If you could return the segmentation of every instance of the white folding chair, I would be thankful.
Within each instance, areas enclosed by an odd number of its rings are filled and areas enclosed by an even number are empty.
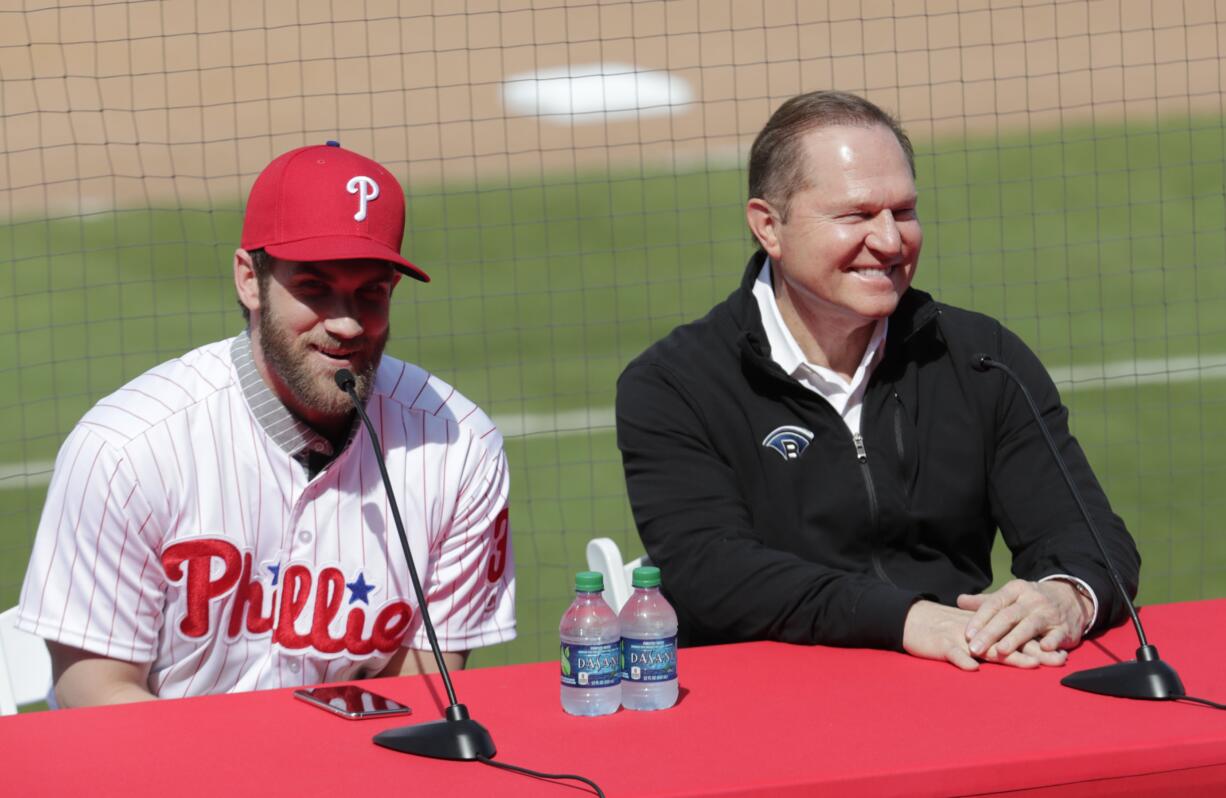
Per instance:
[[[604,537],[591,539],[586,546],[586,554],[589,570],[600,572],[604,578],[605,587],[604,596],[606,600],[615,611],[619,612],[632,593],[632,574],[636,567],[652,565],[646,554],[628,563],[624,563],[619,547],[612,539]]]
[[[0,716],[16,714],[18,707],[46,700],[52,684],[51,660],[43,639],[16,629],[17,608],[13,607],[0,614]]]

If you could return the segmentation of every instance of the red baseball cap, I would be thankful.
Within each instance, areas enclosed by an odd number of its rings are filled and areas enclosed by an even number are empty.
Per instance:
[[[427,283],[430,276],[400,255],[405,223],[405,197],[400,184],[391,173],[375,161],[342,148],[332,140],[325,145],[304,146],[278,156],[260,174],[251,188],[245,212],[241,243],[243,250],[264,249],[269,255],[283,260],[308,262],[353,259],[373,259],[391,262],[400,272]]]

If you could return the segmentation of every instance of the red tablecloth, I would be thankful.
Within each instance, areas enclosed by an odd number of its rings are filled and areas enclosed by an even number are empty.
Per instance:
[[[1069,671],[1134,657],[1135,637],[1127,625],[1075,651],[1065,668],[1027,671],[987,665],[975,674],[889,652],[758,643],[681,651],[682,698],[673,710],[585,719],[566,716],[559,707],[557,664],[552,662],[460,672],[454,679],[460,698],[493,735],[500,760],[541,770],[585,774],[614,796],[912,796],[939,795],[1226,795],[1226,713],[1191,704],[1113,699],[1073,691],[1057,683]],[[415,707],[412,718],[349,722],[293,699],[288,690],[0,717],[1,792],[5,795],[212,796],[418,795],[575,796],[587,788],[541,781],[472,763],[414,758],[375,746],[369,738],[382,729],[441,717],[441,687],[436,678],[408,677],[369,682],[373,689]],[[1152,641],[1179,672],[1189,693],[1226,703],[1226,599],[1149,607],[1141,613]]]

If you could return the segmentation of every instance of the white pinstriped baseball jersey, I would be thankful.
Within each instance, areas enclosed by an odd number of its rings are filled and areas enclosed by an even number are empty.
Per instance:
[[[313,478],[270,434],[248,402],[233,359],[246,338],[209,344],[151,370],[95,405],[76,426],[59,453],[22,593],[17,627],[42,637],[116,659],[151,663],[150,688],[157,696],[175,697],[338,681],[376,674],[400,646],[429,649],[369,436],[360,428],[343,451]],[[383,356],[367,407],[384,447],[389,472],[441,646],[455,652],[514,638],[514,568],[507,513],[508,473],[500,435],[486,414],[450,386],[417,367]]]

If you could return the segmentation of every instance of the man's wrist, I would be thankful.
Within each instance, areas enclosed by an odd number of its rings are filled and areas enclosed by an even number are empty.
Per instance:
[[[1082,580],[1069,575],[1057,574],[1042,578],[1039,582],[1055,581],[1069,586],[1072,590],[1074,598],[1081,613],[1082,626],[1081,633],[1086,635],[1093,626],[1096,620],[1098,612],[1098,600],[1093,590]]]

